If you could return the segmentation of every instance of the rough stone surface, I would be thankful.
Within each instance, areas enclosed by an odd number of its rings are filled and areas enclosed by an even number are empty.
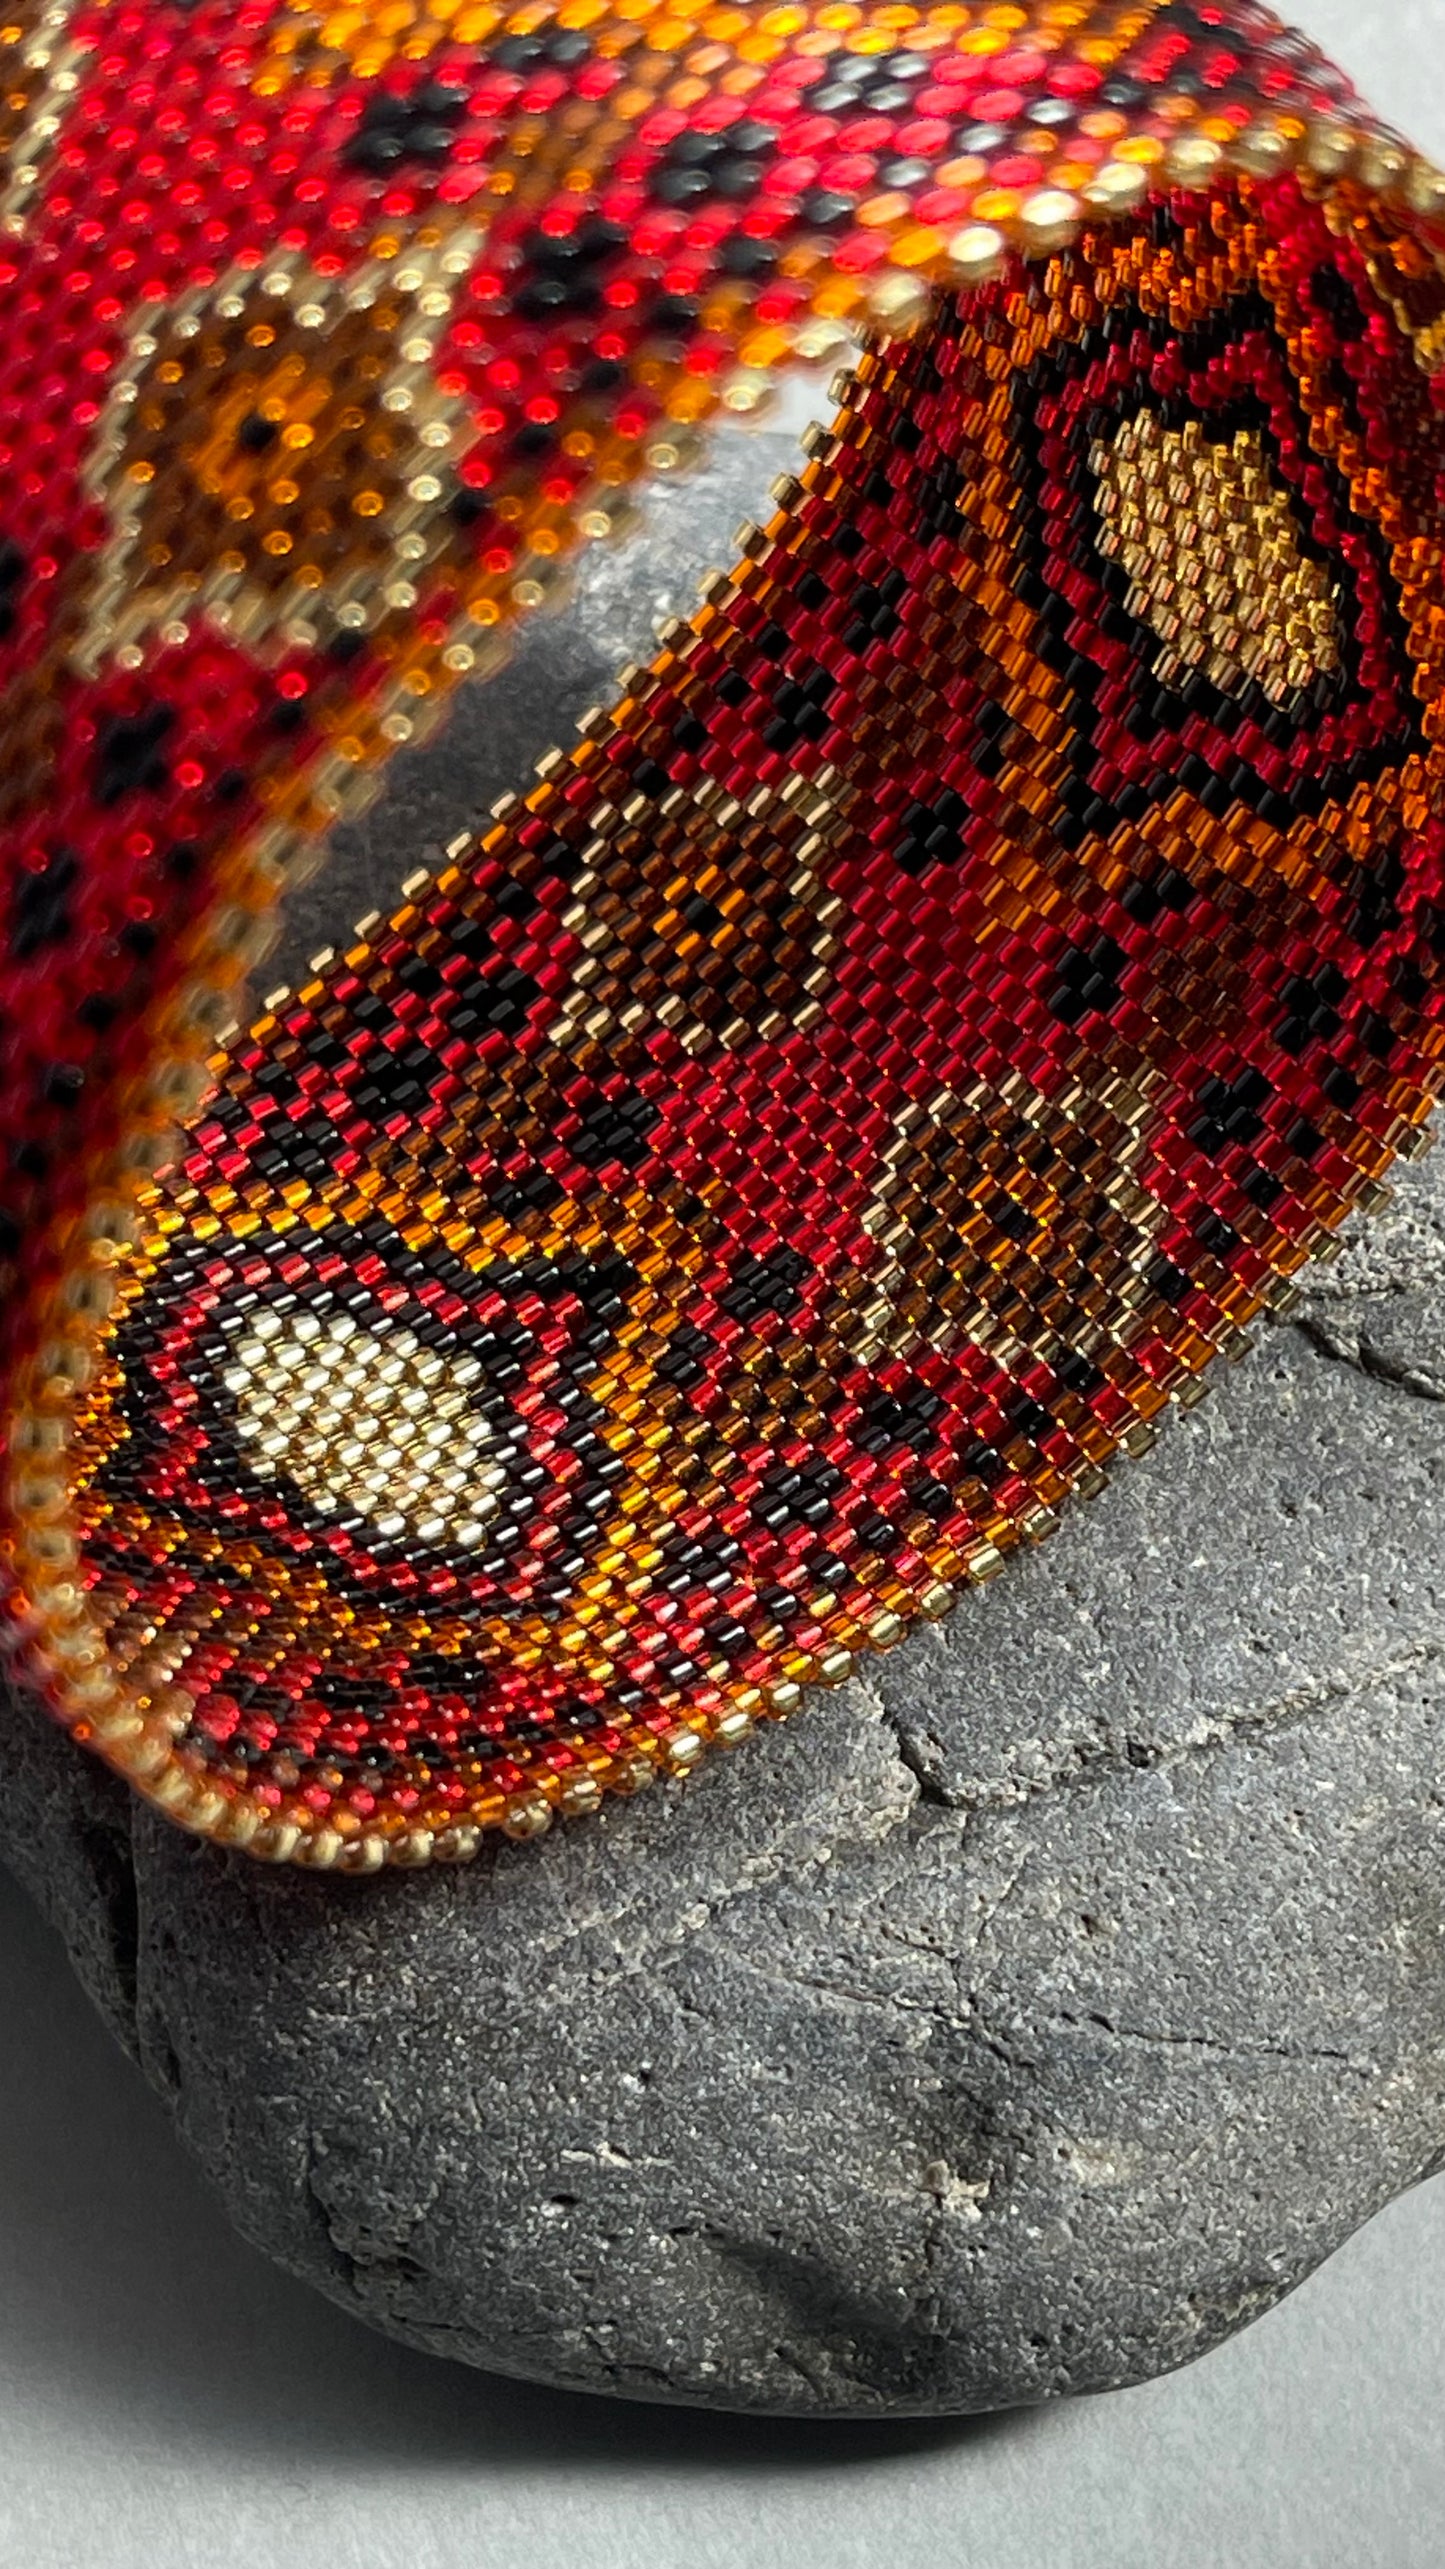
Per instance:
[[[528,1848],[497,1847],[471,1871],[352,1884],[273,1874],[191,1843],[145,1812],[24,1704],[14,1707],[2,1800],[13,1863],[65,1935],[78,1971],[248,2237],[359,2316],[416,2343],[503,2371],[635,2396],[831,2414],[983,2408],[1132,2381],[1188,2360],[1267,2307],[1386,2201],[1445,2159],[1445,1161],[1407,1174],[1398,1201],[1159,1448],[953,1619],[704,1774]],[[456,735],[348,847],[366,898],[468,816],[447,798]],[[516,723],[550,730],[606,676],[596,632],[538,645]],[[738,494],[694,494],[672,535],[721,542]]]

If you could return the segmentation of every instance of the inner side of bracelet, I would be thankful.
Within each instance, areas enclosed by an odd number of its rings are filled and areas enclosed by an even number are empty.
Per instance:
[[[202,884],[178,891],[148,1009],[110,1036],[109,1094],[9,1303],[11,1610],[25,1673],[71,1731],[181,1824],[261,1856],[353,1872],[472,1855],[491,1826],[522,1838],[730,1743],[950,1604],[1153,1431],[1418,1139],[1440,1085],[1441,671],[1439,182],[1373,131],[1307,120],[1223,142],[1186,135],[1165,169],[1119,159],[1083,205],[1056,191],[831,301],[874,335],[775,515],[612,708],[372,933],[215,1055],[285,885],[451,682],[495,664],[510,616],[540,602],[563,546],[497,572],[492,617],[446,617]],[[1333,438],[1299,468],[1330,484],[1353,588],[1354,633],[1270,463],[1287,383],[1231,384],[1227,438],[1140,361],[1143,323],[1204,366],[1260,322],[1264,291]],[[1066,540],[1081,511],[1111,571],[1106,644],[1146,628],[1169,653],[1111,802],[1074,748],[1088,709]],[[1157,793],[1155,730],[1201,723],[1234,684],[1275,749],[1355,696],[1399,719],[1388,755],[1364,740],[1290,799],[1279,762],[1221,779],[1186,742]],[[560,1570],[458,1604],[456,1560],[484,1557],[508,1471],[471,1395],[480,1373],[513,1417]],[[87,612],[134,657],[139,752],[156,603],[144,575],[147,481],[133,478]],[[1210,509],[1284,605],[1241,639],[1238,568],[1192,625],[1160,553]],[[348,1521],[358,1333],[395,1393],[371,1517],[329,1590],[315,1563]],[[1374,332],[1400,443],[1385,455],[1322,380]],[[388,276],[434,324],[478,250],[460,229]],[[971,1066],[943,1061],[959,1011],[937,930],[952,900],[978,975]],[[1002,775],[996,856],[969,917],[950,868]],[[348,1137],[307,1131],[345,1053],[367,1079]],[[691,422],[648,420],[615,476],[681,463]],[[834,1130],[832,1086],[858,1096],[858,1015],[889,1111]],[[752,349],[734,400],[828,333],[801,327]],[[1294,1079],[1253,1070],[1238,1028],[1265,1009]],[[315,284],[285,259],[233,295],[293,304]],[[558,516],[591,535],[623,512],[597,479]],[[366,1765],[345,1711],[367,1703],[393,1743]],[[900,743],[936,771],[936,791],[889,791]],[[245,1715],[280,1671],[269,1736]],[[231,1443],[193,1432],[213,1391]],[[285,1565],[265,1544],[268,1503],[288,1525]],[[152,319],[132,377],[169,354]],[[176,381],[197,333],[174,315]],[[776,1130],[783,1183],[758,1174]]]

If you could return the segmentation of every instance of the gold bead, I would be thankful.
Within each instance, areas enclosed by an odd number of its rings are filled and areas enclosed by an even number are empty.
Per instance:
[[[639,1752],[631,1755],[623,1755],[616,1760],[610,1779],[613,1791],[630,1796],[648,1788],[655,1780],[656,1768],[652,1759],[645,1754]]]
[[[596,1810],[603,1799],[602,1789],[594,1776],[584,1770],[567,1774],[558,1792],[558,1809],[567,1819],[584,1816]]]

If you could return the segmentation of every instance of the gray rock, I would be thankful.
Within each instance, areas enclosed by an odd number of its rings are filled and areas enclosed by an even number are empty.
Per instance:
[[[1445,2152],[1445,1838],[1440,1585],[1445,1546],[1445,1418],[1406,1385],[1445,1368],[1445,1164],[1409,1176],[1398,1213],[1190,1417],[1007,1578],[853,1684],[694,1780],[529,1848],[500,1847],[472,1871],[350,1885],[266,1873],[173,1833],[21,1706],[5,1793],[12,1861],[62,1929],[81,1973],[248,2237],[360,2316],[429,2348],[536,2378],[632,2394],[801,2411],[964,2410],[1133,2381],[1189,2359],[1264,2309]],[[1397,1378],[1330,1358],[1321,1345],[1396,1348]]]
[[[1132,2382],[1193,2358],[1274,2302],[1385,2202],[1445,2159],[1445,1705],[1441,1671],[1445,1522],[1445,1164],[1409,1172],[1398,1201],[1212,1396],[1009,1576],[854,1683],[699,1775],[531,1847],[497,1846],[471,1871],[354,1884],[273,1874],[184,1839],[18,1704],[3,1789],[10,1860],[65,1936],[79,1973],[247,2236],[358,2316],[417,2344],[501,2371],[634,2396],[809,2413],[955,2412]],[[466,731],[415,762],[343,856],[365,898],[456,827]],[[527,721],[600,692],[602,608],[533,648]],[[740,506],[725,477],[671,531],[710,540]],[[656,550],[636,574],[625,651],[656,584]]]

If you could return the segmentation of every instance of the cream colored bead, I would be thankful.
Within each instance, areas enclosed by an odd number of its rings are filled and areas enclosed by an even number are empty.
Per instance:
[[[714,1724],[712,1735],[717,1744],[726,1748],[736,1747],[753,1735],[756,1727],[753,1715],[740,1707],[734,1707],[719,1716]]]
[[[920,327],[928,316],[933,300],[931,289],[925,279],[906,270],[885,270],[869,289],[867,308],[870,319],[892,333],[905,335]]]
[[[1104,163],[1081,191],[1087,206],[1111,213],[1139,204],[1146,193],[1150,182],[1148,169],[1140,163],[1116,160]]]
[[[1209,136],[1191,132],[1178,137],[1169,149],[1165,165],[1167,175],[1173,184],[1188,187],[1203,187],[1208,185],[1219,171],[1224,159],[1223,147]]]
[[[1001,272],[1006,262],[1008,245],[1003,233],[992,225],[974,224],[963,228],[952,236],[947,245],[947,255],[951,271],[959,283],[970,286],[981,284]]]
[[[1026,198],[1020,210],[1020,221],[1026,247],[1035,252],[1063,249],[1076,238],[1083,218],[1084,208],[1081,198],[1070,191],[1053,188],[1036,190]]]
[[[660,1745],[664,1761],[671,1774],[680,1775],[688,1773],[698,1764],[704,1753],[704,1741],[695,1731],[685,1725],[680,1725],[675,1729],[662,1735]]]

